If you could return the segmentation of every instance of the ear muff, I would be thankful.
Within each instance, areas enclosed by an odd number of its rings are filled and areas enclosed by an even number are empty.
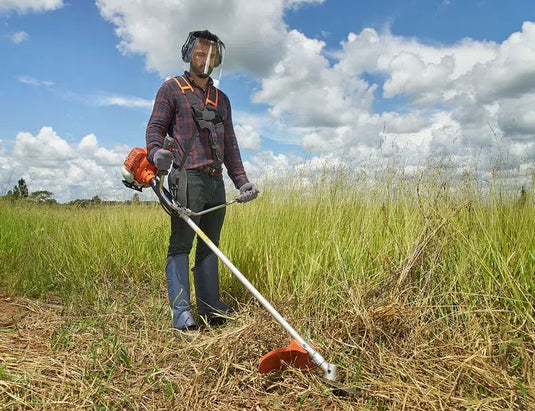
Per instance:
[[[181,51],[182,56],[182,60],[186,63],[190,63],[193,51],[196,41],[196,37],[194,36],[194,32],[190,32],[186,41],[183,45]]]

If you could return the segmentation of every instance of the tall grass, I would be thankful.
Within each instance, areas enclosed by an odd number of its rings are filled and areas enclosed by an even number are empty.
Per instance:
[[[261,197],[250,204],[229,206],[220,248],[259,290],[294,324],[296,328],[339,364],[346,383],[364,390],[362,398],[336,401],[313,394],[316,402],[338,407],[359,406],[432,409],[465,407],[495,409],[535,406],[535,374],[533,363],[535,340],[535,237],[534,232],[535,210],[533,186],[521,192],[505,192],[491,187],[483,192],[472,179],[453,182],[441,174],[424,172],[410,177],[394,173],[374,180],[342,170],[334,174],[325,174],[312,181],[301,178],[287,180],[276,186],[262,187]],[[165,329],[170,322],[165,307],[164,267],[169,227],[168,216],[156,205],[95,206],[83,208],[0,201],[0,286],[5,293],[53,302],[84,318],[76,327],[80,334],[92,326],[102,330],[100,342],[92,342],[118,369],[148,365],[131,352],[133,346],[155,346],[157,339],[134,342],[125,330],[148,333],[147,328]],[[242,349],[239,362],[255,361],[246,357],[237,335],[254,327],[258,345],[284,341],[264,320],[256,323],[251,297],[227,269],[221,266],[224,297],[230,304],[241,306],[243,321],[252,321],[225,338]],[[220,351],[209,345],[204,356],[194,344],[186,361],[208,362],[206,370],[223,368],[211,389],[221,393],[242,365],[230,372]],[[153,386],[170,394],[160,405],[173,403],[176,394],[187,395],[180,385],[173,385],[168,376]],[[71,347],[74,336],[61,330],[55,332],[55,347]],[[91,377],[112,382],[96,368],[89,369]],[[246,374],[245,380],[258,392],[256,377]],[[104,397],[104,405],[122,406],[110,397]],[[119,317],[113,330],[103,319]],[[164,359],[153,359],[149,367],[162,367]],[[124,322],[134,311],[140,323]],[[87,325],[90,312],[102,320]],[[141,396],[133,404],[144,404]]]
[[[481,295],[497,295],[503,301],[513,301],[525,310],[534,292],[533,275],[535,271],[535,237],[532,232],[535,214],[532,193],[505,198],[501,194],[486,199],[465,186],[453,190],[432,181],[382,181],[374,185],[341,174],[327,181],[319,180],[304,188],[291,183],[283,187],[265,187],[261,197],[251,204],[229,206],[221,248],[249,279],[270,297],[280,300],[296,297],[343,302],[344,287],[363,287],[370,290],[396,278],[398,287],[408,283],[426,294],[433,286],[437,291],[465,293],[476,299]],[[0,247],[2,272],[0,281],[7,290],[32,297],[56,295],[65,300],[98,298],[103,284],[161,282],[169,231],[168,216],[156,205],[96,206],[85,208],[2,201],[0,211],[2,239]],[[239,293],[239,288],[230,274],[223,280]]]
[[[68,304],[77,302],[89,304],[105,296],[107,287],[125,286],[130,285],[138,289],[139,284],[159,282],[163,262],[165,258],[165,245],[167,241],[167,221],[156,206],[98,206],[83,208],[67,206],[43,205],[22,201],[2,201],[0,208],[2,238],[0,251],[1,277],[2,287],[9,292],[32,297],[52,297]]]
[[[521,199],[518,192],[507,198],[501,196],[483,197],[468,184],[454,189],[431,180],[389,180],[372,185],[343,175],[326,182],[318,182],[306,190],[298,190],[292,187],[266,189],[261,199],[250,206],[230,208],[223,244],[227,253],[263,290],[276,299],[295,297],[329,302],[344,303],[344,290],[360,287],[368,291],[386,292],[385,283],[394,283],[393,291],[407,293],[414,297],[448,293],[452,295],[457,293],[474,302],[485,296],[496,296],[500,305],[512,304],[519,310],[532,308],[534,291],[533,276],[535,269],[533,224],[535,213],[532,194],[525,193]]]

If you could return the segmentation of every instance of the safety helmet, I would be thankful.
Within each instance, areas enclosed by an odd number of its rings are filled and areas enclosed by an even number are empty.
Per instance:
[[[222,64],[225,47],[224,43],[214,34],[207,30],[201,31],[194,31],[190,32],[186,41],[183,45],[181,50],[182,54],[182,60],[186,63],[190,63],[194,49],[200,39],[202,39],[211,43],[214,45],[217,52],[217,56],[216,61],[214,67],[217,67]]]

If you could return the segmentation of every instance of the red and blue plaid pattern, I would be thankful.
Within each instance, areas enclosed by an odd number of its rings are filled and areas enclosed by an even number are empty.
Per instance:
[[[156,96],[153,109],[146,131],[147,158],[152,163],[155,151],[162,147],[164,138],[168,134],[176,139],[178,151],[181,159],[191,137],[195,125],[192,115],[192,111],[186,97],[175,80],[171,78],[162,84]],[[239,149],[233,127],[230,102],[226,94],[219,90],[219,96],[217,104],[217,108],[224,121],[224,135],[218,136],[217,141],[217,149],[236,188],[238,188],[249,181],[244,170]],[[209,143],[209,132],[205,128],[195,140],[184,165],[185,169],[195,169],[214,164],[212,153]],[[199,98],[199,107],[203,109],[206,99],[206,91],[197,85],[187,71],[184,75],[193,88],[194,92]],[[214,87],[211,78],[208,87]]]

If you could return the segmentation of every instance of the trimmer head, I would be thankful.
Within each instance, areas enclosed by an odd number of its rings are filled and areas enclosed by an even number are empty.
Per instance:
[[[276,370],[282,370],[290,366],[291,366],[301,369],[308,369],[316,367],[307,351],[300,346],[296,340],[294,340],[286,347],[278,348],[264,355],[261,359],[259,365],[259,372],[266,373]]]

